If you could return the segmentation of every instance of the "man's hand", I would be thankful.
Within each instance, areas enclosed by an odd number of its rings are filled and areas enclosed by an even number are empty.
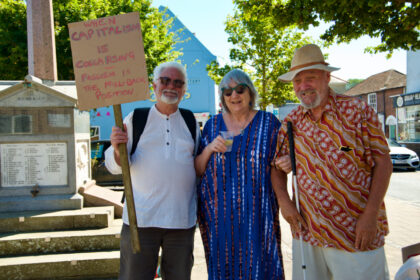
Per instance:
[[[125,123],[124,126],[125,131],[124,131],[120,128],[116,126],[113,126],[112,128],[112,132],[110,136],[111,145],[113,146],[114,150],[114,156],[115,160],[119,165],[120,163],[120,155],[118,145],[122,143],[127,143],[128,139],[127,130]]]
[[[282,156],[274,162],[276,169],[281,170],[287,174],[288,173],[292,171],[292,167],[291,160],[289,155],[286,155]]]
[[[301,234],[303,229],[307,229],[308,227],[305,221],[301,215],[300,215],[292,201],[288,200],[290,201],[283,201],[280,205],[280,207],[281,213],[284,218],[290,225],[292,230]]]
[[[366,212],[361,215],[360,216],[356,224],[356,238],[355,245],[356,249],[363,251],[367,250],[368,248],[375,238],[377,229],[376,224],[377,226],[377,214],[373,212],[369,213]]]

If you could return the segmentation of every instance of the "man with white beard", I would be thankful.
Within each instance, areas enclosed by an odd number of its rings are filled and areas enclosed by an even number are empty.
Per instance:
[[[134,201],[138,226],[138,232],[142,252],[134,254],[131,246],[128,216],[126,204],[124,205],[120,252],[120,279],[154,279],[157,267],[159,250],[162,248],[161,268],[164,279],[190,279],[193,262],[194,235],[196,220],[196,201],[194,159],[195,148],[199,134],[199,128],[192,113],[187,110],[179,109],[178,105],[185,94],[187,77],[185,68],[181,64],[174,62],[167,62],[155,67],[154,74],[153,88],[157,100],[156,104],[147,111],[145,125],[137,143],[132,131],[138,129],[134,110],[124,120],[125,132],[117,127],[113,127],[110,138],[112,146],[105,153],[105,165],[112,174],[121,174],[120,159],[118,144],[126,143],[128,152],[132,154],[129,159]],[[190,117],[186,118],[184,114],[187,111]]]

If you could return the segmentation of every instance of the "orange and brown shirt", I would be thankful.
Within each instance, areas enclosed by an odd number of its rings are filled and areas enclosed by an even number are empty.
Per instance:
[[[301,213],[308,225],[309,229],[303,233],[303,240],[314,246],[329,247],[354,252],[356,222],[363,212],[368,199],[372,176],[372,170],[375,165],[373,155],[382,155],[390,152],[377,115],[373,109],[360,99],[338,95],[331,93],[321,118],[317,122],[312,119],[310,111],[300,106],[291,112],[284,120],[278,135],[276,156],[279,157],[289,153],[289,145],[287,137],[287,122],[291,121],[293,125],[297,173],[297,183],[299,187],[299,196]],[[376,238],[368,249],[372,250],[384,246],[384,238],[388,231],[388,226],[384,202],[378,214]],[[292,232],[294,238],[300,238],[296,232]]]

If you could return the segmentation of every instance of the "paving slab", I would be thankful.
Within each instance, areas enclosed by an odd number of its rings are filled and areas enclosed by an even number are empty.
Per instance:
[[[394,279],[396,273],[402,264],[402,254],[401,249],[406,246],[420,242],[420,209],[419,204],[409,203],[390,197],[386,197],[385,201],[389,223],[390,230],[390,234],[386,237],[385,250],[389,271],[390,279]],[[285,275],[285,279],[292,279],[292,241],[290,227],[280,214],[281,238],[281,242]],[[204,251],[200,234],[198,228],[195,235],[195,240],[194,257],[195,261],[192,271],[192,280],[208,280]]]

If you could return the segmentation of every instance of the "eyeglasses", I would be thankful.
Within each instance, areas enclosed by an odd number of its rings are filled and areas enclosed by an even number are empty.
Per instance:
[[[222,88],[221,90],[223,95],[228,97],[232,95],[233,91],[236,91],[237,94],[243,94],[248,87],[246,84],[240,83],[242,84],[239,84],[233,88],[227,87],[229,88]]]
[[[162,85],[167,86],[171,83],[172,80],[172,84],[175,88],[182,88],[185,83],[184,81],[177,79],[173,80],[171,78],[167,77],[161,77],[159,78]]]

